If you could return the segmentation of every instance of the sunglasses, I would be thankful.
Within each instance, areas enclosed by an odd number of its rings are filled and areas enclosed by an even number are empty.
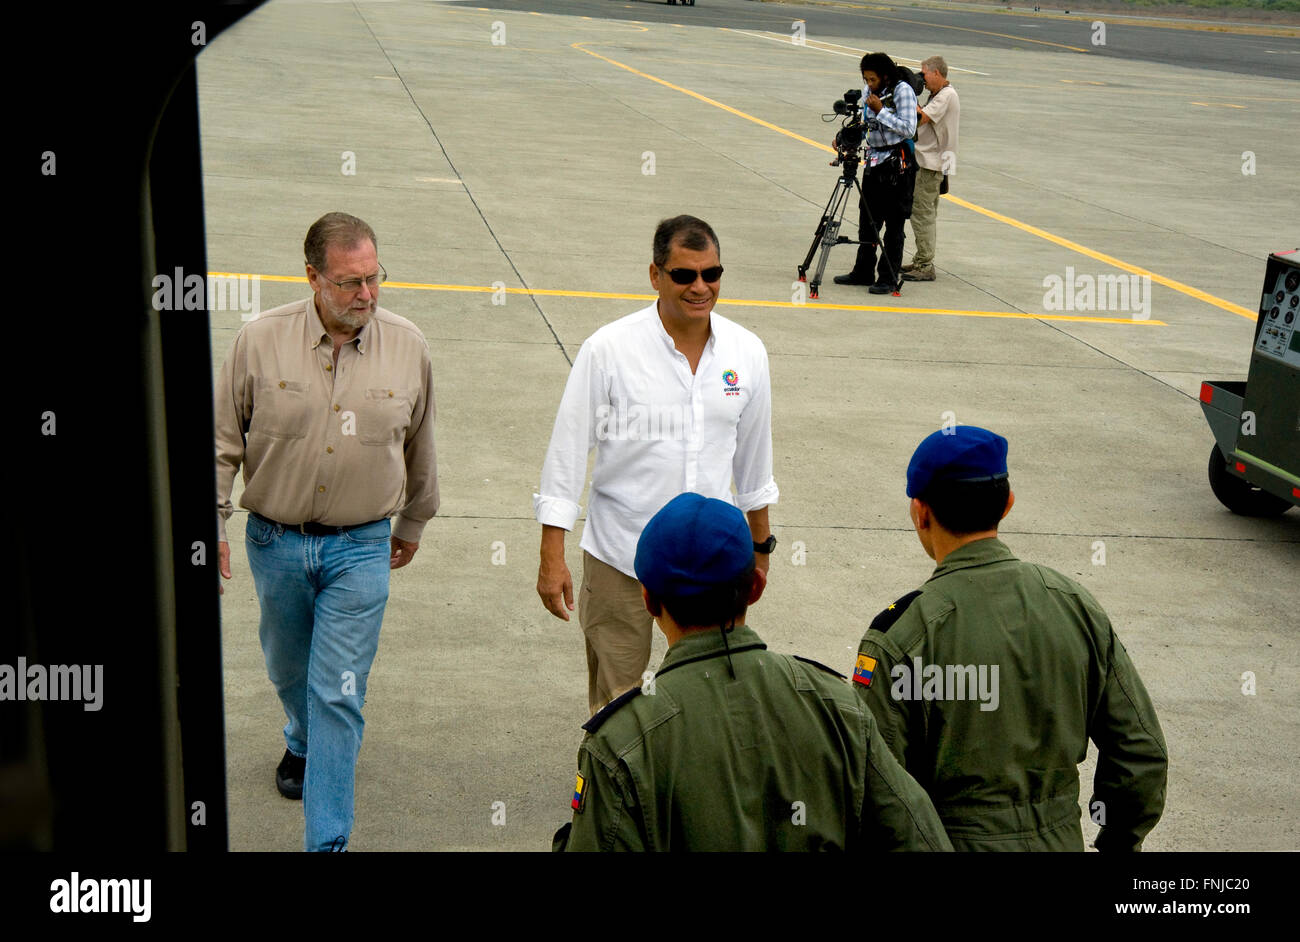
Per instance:
[[[679,285],[690,285],[694,283],[697,277],[702,277],[706,283],[718,282],[724,270],[721,265],[698,270],[685,268],[663,269],[673,282]]]

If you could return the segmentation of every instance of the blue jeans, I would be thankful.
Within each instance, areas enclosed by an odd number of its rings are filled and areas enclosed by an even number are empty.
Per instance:
[[[260,638],[269,676],[281,700],[288,719],[284,732],[288,751],[307,760],[304,780],[305,850],[345,850],[354,819],[354,776],[364,725],[361,713],[369,671],[374,657],[389,590],[390,522],[386,519],[341,533],[325,536],[305,535],[249,515],[246,531],[247,553],[261,607]]]

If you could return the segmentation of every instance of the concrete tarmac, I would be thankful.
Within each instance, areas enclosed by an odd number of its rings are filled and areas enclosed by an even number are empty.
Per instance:
[[[903,474],[915,444],[947,420],[990,427],[1008,437],[1015,506],[1001,533],[1014,552],[1080,580],[1105,606],[1155,701],[1171,760],[1167,812],[1146,843],[1150,850],[1297,850],[1300,671],[1300,510],[1269,521],[1236,517],[1216,502],[1205,475],[1212,439],[1196,398],[1201,379],[1245,379],[1266,254],[1297,247],[1300,82],[1039,49],[947,44],[942,32],[886,48],[908,66],[933,53],[947,54],[963,109],[953,193],[940,207],[936,280],[883,297],[829,283],[852,264],[852,247],[835,248],[819,302],[805,301],[793,279],[836,178],[824,148],[835,128],[820,119],[846,88],[859,87],[860,36],[819,34],[800,46],[778,32],[683,25],[441,3],[272,1],[210,43],[198,59],[209,269],[258,275],[262,310],[307,295],[300,245],[310,222],[331,209],[356,213],[375,226],[389,279],[379,303],[417,323],[429,341],[435,369],[442,504],[410,566],[396,572],[365,706],[367,728],[357,770],[355,850],[543,850],[566,819],[587,701],[581,629],[547,614],[535,593],[539,532],[530,504],[571,359],[597,326],[649,304],[650,239],[659,218],[691,211],[717,228],[726,270],[718,312],[757,332],[771,355],[778,541],[768,592],[748,619],[775,651],[801,653],[849,674],[858,641],[875,613],[933,571],[909,524]],[[239,511],[230,523],[234,575],[222,599],[231,849],[300,850],[303,811],[274,791],[284,717],[263,665]],[[1089,311],[1052,310],[1045,281],[1136,274],[1142,295]],[[225,358],[242,320],[233,309],[212,315],[214,372]],[[577,533],[567,543],[575,582],[581,578]],[[1089,797],[1091,747],[1080,798]]]

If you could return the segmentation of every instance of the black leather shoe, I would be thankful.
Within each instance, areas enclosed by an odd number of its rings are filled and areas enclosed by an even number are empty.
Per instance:
[[[894,286],[886,283],[875,283],[870,285],[869,290],[870,293],[879,295],[892,293],[894,290]]]
[[[873,279],[868,276],[860,276],[855,273],[851,272],[847,274],[834,276],[833,280],[835,284],[846,285],[858,285],[867,286],[873,284]]]
[[[286,798],[293,800],[301,800],[303,795],[303,787],[306,759],[294,756],[287,748],[284,755],[276,770],[275,783],[280,794]]]

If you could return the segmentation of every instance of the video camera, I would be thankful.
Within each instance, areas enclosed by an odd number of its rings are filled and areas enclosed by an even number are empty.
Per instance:
[[[860,104],[862,93],[861,89],[854,88],[846,91],[842,99],[833,102],[833,114],[847,116],[856,114],[860,115],[861,108]]]
[[[844,93],[843,97],[832,104],[833,115],[823,115],[823,120],[833,121],[835,116],[844,116],[841,126],[834,139],[837,155],[831,166],[845,165],[847,173],[853,173],[860,159],[860,151],[867,126],[862,121],[861,103],[862,89],[849,89]]]

